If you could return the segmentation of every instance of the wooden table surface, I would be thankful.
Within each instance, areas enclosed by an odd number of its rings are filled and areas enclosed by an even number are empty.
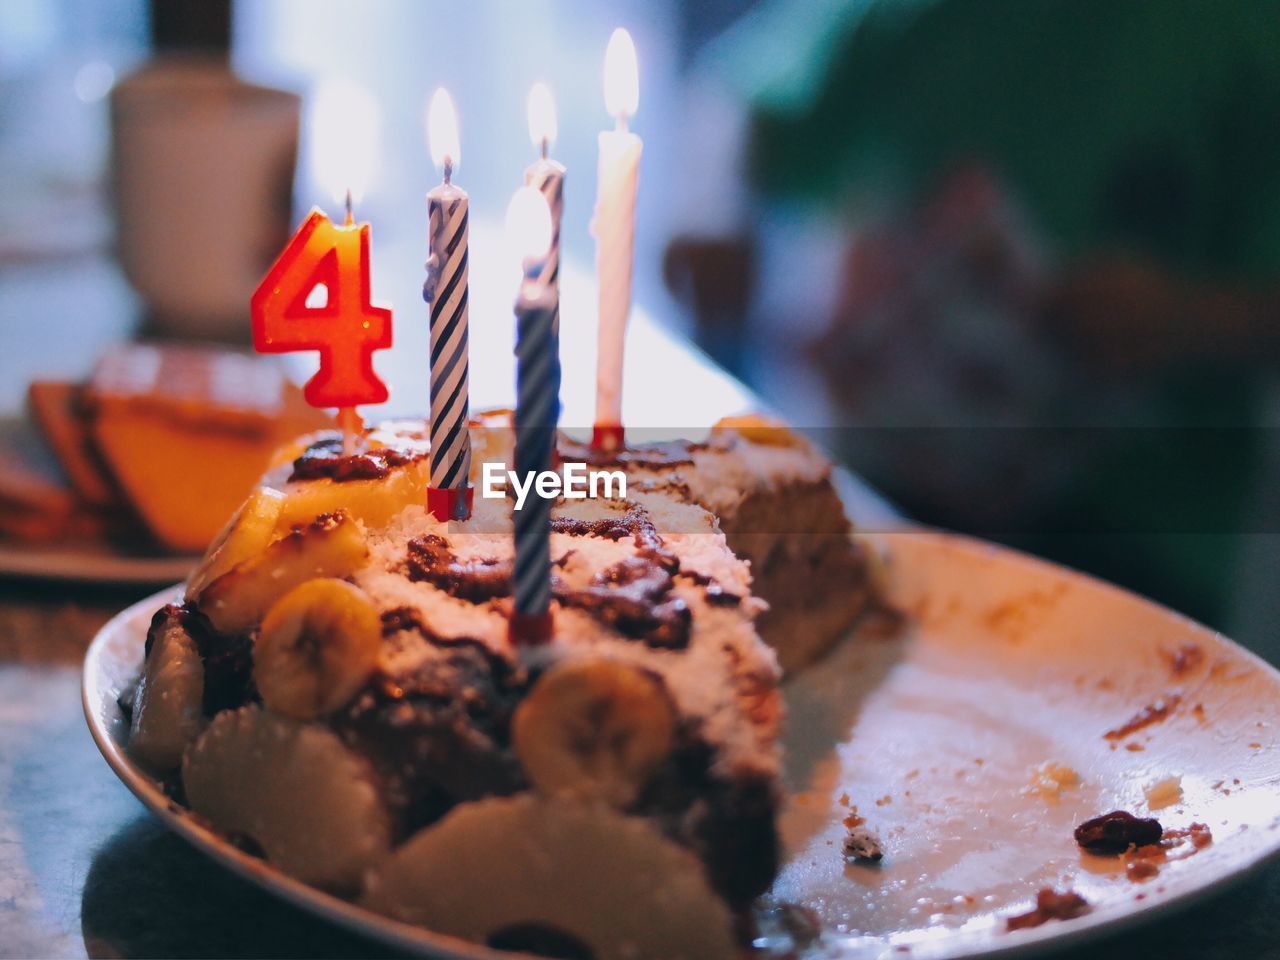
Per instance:
[[[80,705],[80,666],[85,648],[97,629],[113,614],[151,589],[0,580],[0,957],[378,957],[388,950],[289,906],[226,872],[165,830],[122,786],[99,756],[87,730]],[[1238,958],[1280,956],[1280,863],[1244,883],[1177,916],[1074,950],[1069,956],[1102,960],[1140,956]],[[635,366],[660,362],[666,374],[659,403],[637,418],[652,426],[669,425],[676,406],[688,417],[691,397],[724,409],[752,401],[743,389],[640,316],[633,334]],[[9,342],[0,354],[8,376],[27,377],[50,357],[60,371],[75,374],[92,358],[93,344],[79,343],[59,354]],[[893,514],[872,492],[855,483],[851,489],[855,513],[874,524]],[[391,379],[412,402],[419,367],[410,357]],[[568,391],[581,394],[591,375],[581,371],[583,348],[573,346]],[[100,309],[128,310],[127,297],[111,278],[101,292]],[[629,409],[653,386],[631,377]],[[120,335],[129,328],[124,320],[98,328],[100,339]],[[18,393],[9,378],[0,411],[11,413]],[[476,382],[501,386],[505,375],[482,371]],[[11,285],[3,294],[9,308],[22,298]],[[571,409],[584,401],[566,398]]]

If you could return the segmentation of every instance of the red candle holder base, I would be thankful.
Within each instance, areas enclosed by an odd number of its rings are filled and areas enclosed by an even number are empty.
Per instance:
[[[465,520],[470,518],[472,512],[474,499],[474,489],[469,485],[463,489],[427,487],[427,509],[439,522],[446,523],[452,520]]]
[[[508,630],[508,639],[512,646],[531,646],[544,644],[551,639],[553,618],[549,611],[541,614],[523,614],[513,610],[509,619]]]
[[[612,453],[624,446],[624,427],[620,424],[596,424],[593,429],[592,446],[595,450],[607,453]]]

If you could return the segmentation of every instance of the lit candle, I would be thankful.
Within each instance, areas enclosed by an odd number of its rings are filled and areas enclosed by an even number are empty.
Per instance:
[[[377,145],[377,105],[363,89],[350,84],[332,84],[321,89],[313,107],[311,152],[314,172],[336,200],[346,200],[345,224],[337,227],[319,208],[312,209],[252,296],[250,304],[254,346],[261,353],[278,353],[307,350],[319,351],[319,371],[305,384],[304,397],[315,407],[338,407],[338,420],[344,435],[344,453],[351,454],[363,425],[355,409],[360,405],[386,402],[389,392],[372,368],[372,353],[392,346],[391,309],[371,303],[370,224],[353,222],[352,197],[361,193],[371,173]]]
[[[642,140],[627,129],[628,118],[638,107],[638,74],[634,44],[628,32],[620,27],[611,36],[605,58],[604,83],[606,107],[615,120],[615,129],[599,134],[598,185],[594,230],[597,243],[598,330],[597,397],[594,438],[596,447],[611,450],[621,445],[623,436],[621,406],[624,340],[631,299],[636,196]]]
[[[515,307],[516,320],[517,398],[515,417],[515,472],[524,484],[551,467],[559,405],[560,376],[557,339],[554,328],[558,299],[553,289],[543,282],[553,228],[545,196],[532,186],[517,189],[507,211],[507,234],[510,244],[523,255],[523,277]],[[555,497],[541,497],[534,486],[522,509],[513,511],[515,532],[514,605],[509,632],[514,643],[541,643],[550,637],[551,624],[550,514]]]
[[[471,450],[469,428],[468,337],[468,195],[451,182],[460,155],[456,116],[448,92],[437,88],[431,100],[428,115],[428,136],[433,162],[442,170],[443,182],[428,194],[430,249],[423,294],[430,307],[430,432],[431,454],[428,509],[439,521],[470,516],[472,491],[469,482]]]
[[[529,134],[534,146],[539,152],[539,158],[526,169],[524,183],[539,190],[546,199],[551,219],[551,240],[541,278],[543,284],[558,291],[560,251],[560,233],[564,199],[563,194],[565,166],[549,158],[549,149],[557,135],[557,119],[554,101],[549,87],[543,83],[537,83],[531,88],[528,100],[528,116]],[[559,323],[558,303],[554,325],[558,331]]]

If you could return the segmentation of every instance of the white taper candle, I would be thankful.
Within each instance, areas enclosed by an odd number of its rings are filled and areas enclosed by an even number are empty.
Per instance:
[[[625,332],[631,301],[636,199],[642,140],[627,129],[627,118],[638,105],[638,84],[635,50],[629,34],[620,28],[611,37],[605,60],[605,88],[607,108],[616,119],[616,129],[599,134],[598,188],[594,224],[597,247],[598,315],[598,343],[596,428],[620,428],[623,363]]]

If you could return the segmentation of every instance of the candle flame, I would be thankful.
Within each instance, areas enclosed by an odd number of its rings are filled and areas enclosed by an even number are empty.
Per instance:
[[[535,148],[542,148],[545,143],[554,142],[557,136],[557,118],[555,104],[550,88],[543,81],[534,84],[530,90],[528,100],[528,127],[531,140]]]
[[[376,100],[365,88],[349,80],[332,80],[326,82],[318,89],[310,108],[310,153],[312,170],[317,185],[330,194],[335,203],[343,203],[348,192],[355,201],[362,199],[373,172],[378,151],[379,129],[379,112]]]
[[[436,89],[431,98],[428,113],[427,125],[428,129],[428,141],[433,162],[438,168],[443,169],[447,166],[456,168],[460,161],[460,149],[457,119],[453,102],[447,91],[442,87]]]
[[[604,71],[604,88],[606,108],[611,116],[622,117],[633,115],[637,111],[639,97],[637,56],[633,40],[625,28],[616,28],[611,36],[606,51]]]
[[[506,213],[506,238],[512,252],[518,254],[522,260],[535,260],[543,258],[550,247],[552,236],[552,226],[550,210],[545,197],[539,190],[531,186],[523,186],[513,194]]]

